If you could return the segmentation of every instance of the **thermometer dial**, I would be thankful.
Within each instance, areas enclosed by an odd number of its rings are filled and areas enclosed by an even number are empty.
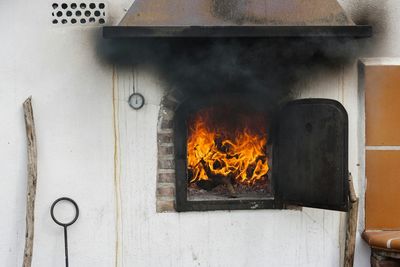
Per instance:
[[[133,93],[129,98],[129,104],[133,109],[137,110],[143,107],[143,106],[145,102],[143,95],[142,95],[139,93]]]

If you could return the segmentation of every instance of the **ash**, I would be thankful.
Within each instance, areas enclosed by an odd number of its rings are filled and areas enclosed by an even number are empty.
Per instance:
[[[189,184],[188,189],[188,199],[193,201],[200,200],[198,201],[211,200],[216,200],[239,199],[243,200],[246,199],[261,199],[272,198],[273,195],[268,177],[263,177],[265,178],[257,182],[253,185],[246,185],[239,183],[234,183],[233,187],[235,191],[235,195],[233,197],[225,184],[221,184],[209,190],[204,189],[197,185],[197,183],[193,183]]]

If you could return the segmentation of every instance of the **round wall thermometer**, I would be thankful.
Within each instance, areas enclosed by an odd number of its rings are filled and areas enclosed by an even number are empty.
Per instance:
[[[145,102],[143,95],[142,95],[139,93],[133,93],[129,98],[128,103],[129,101],[129,105],[134,109],[137,110],[143,107],[143,106]]]

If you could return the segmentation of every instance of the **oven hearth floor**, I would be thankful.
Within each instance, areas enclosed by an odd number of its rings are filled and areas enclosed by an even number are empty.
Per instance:
[[[191,201],[205,201],[210,200],[214,201],[223,200],[223,201],[230,200],[234,201],[237,200],[270,200],[274,199],[274,198],[272,194],[260,193],[254,193],[238,194],[234,196],[236,197],[231,197],[227,195],[223,195],[219,193],[214,192],[210,192],[203,190],[206,192],[200,192],[195,195],[193,194],[188,194],[188,200]]]

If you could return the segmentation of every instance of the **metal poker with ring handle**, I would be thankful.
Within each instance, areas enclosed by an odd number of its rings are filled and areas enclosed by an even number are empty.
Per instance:
[[[61,197],[54,201],[51,207],[51,216],[54,222],[64,228],[64,235],[65,255],[65,266],[67,267],[69,266],[68,257],[68,246],[67,231],[67,227],[75,223],[79,216],[79,210],[78,206],[76,202],[70,198],[66,197]],[[70,222],[64,223],[57,220],[54,214],[54,210],[55,206],[61,201],[63,201],[70,202],[74,207],[75,211],[75,215],[74,217]]]

